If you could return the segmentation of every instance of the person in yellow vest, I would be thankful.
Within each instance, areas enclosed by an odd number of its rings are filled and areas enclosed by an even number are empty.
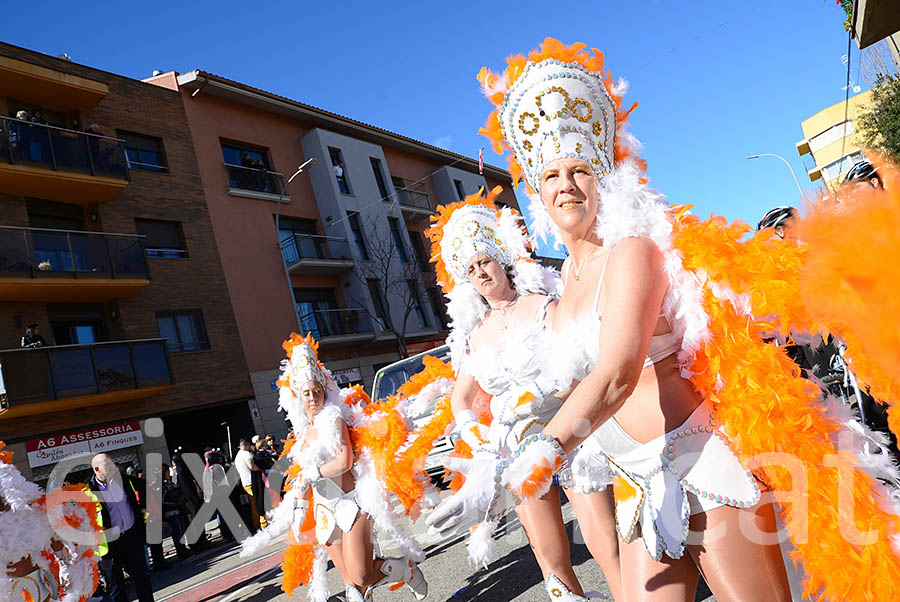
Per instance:
[[[139,602],[154,602],[152,587],[145,559],[144,546],[146,541],[142,489],[139,481],[121,472],[107,454],[98,454],[92,458],[91,463],[94,475],[88,483],[92,495],[99,503],[100,524],[104,530],[99,552],[101,557],[100,564],[107,586],[105,602],[130,602],[124,581],[123,568],[133,579]]]

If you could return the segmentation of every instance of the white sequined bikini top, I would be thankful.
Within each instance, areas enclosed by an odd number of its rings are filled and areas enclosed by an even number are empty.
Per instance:
[[[554,299],[548,297],[541,305],[533,322],[509,330],[490,348],[483,344],[477,351],[468,346],[464,362],[465,367],[484,391],[491,395],[498,395],[513,388],[527,385],[534,381],[542,369],[541,356],[546,354],[548,331],[545,324],[548,304]]]

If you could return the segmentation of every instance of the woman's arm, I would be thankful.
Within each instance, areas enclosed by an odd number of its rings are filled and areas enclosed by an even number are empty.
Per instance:
[[[662,253],[649,238],[627,238],[618,243],[611,252],[605,278],[606,298],[599,335],[599,351],[597,364],[591,373],[575,387],[544,432],[558,439],[566,452],[570,452],[601,424],[614,415],[633,392],[639,379],[668,285],[664,270]],[[591,429],[572,428],[586,420]]]
[[[353,464],[353,453],[348,430],[345,423],[341,420],[341,445],[335,458],[325,463],[319,467],[319,473],[321,477],[331,478],[342,474],[350,470]]]
[[[473,377],[464,367],[460,369],[455,382],[451,396],[451,407],[454,417],[458,416],[463,411],[470,410],[474,399],[480,387]]]

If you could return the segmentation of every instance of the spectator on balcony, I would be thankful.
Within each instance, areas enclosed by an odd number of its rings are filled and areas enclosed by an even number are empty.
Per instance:
[[[47,341],[41,336],[38,324],[32,323],[26,328],[25,333],[21,340],[21,348],[35,348],[48,346]]]
[[[22,160],[26,160],[30,158],[30,150],[31,134],[30,117],[27,111],[21,110],[16,113],[16,120],[9,122],[9,138],[16,158]]]
[[[39,108],[35,108],[32,113],[31,122],[40,125],[49,125],[49,122],[44,119],[43,110]]]

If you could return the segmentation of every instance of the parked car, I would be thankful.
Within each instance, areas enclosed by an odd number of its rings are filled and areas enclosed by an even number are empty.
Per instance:
[[[372,389],[373,393],[373,399],[383,399],[396,393],[401,386],[410,380],[410,378],[424,369],[423,357],[428,356],[434,356],[445,362],[449,362],[449,349],[448,345],[443,345],[399,361],[382,368],[376,373]],[[426,459],[425,469],[427,474],[435,481],[439,480],[444,471],[443,460],[455,448],[448,437],[440,437]],[[428,422],[435,409],[434,404],[421,415],[412,417],[414,424],[418,427]]]

